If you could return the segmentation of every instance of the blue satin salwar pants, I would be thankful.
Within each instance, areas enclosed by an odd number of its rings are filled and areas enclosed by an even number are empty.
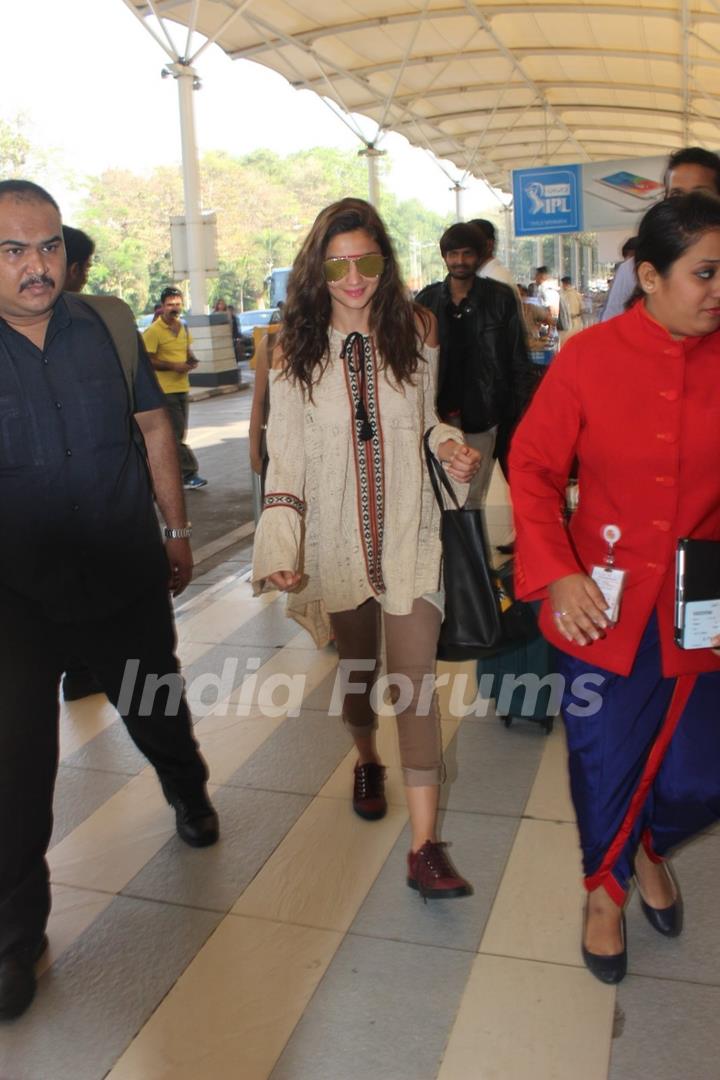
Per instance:
[[[673,847],[720,819],[720,672],[704,673],[696,677],[666,678],[662,677],[657,620],[653,613],[645,632],[630,676],[620,676],[560,652],[557,665],[565,680],[562,712],[567,734],[570,782],[580,835],[586,887],[591,890],[602,884],[617,903],[623,902],[633,871],[634,856],[641,841],[651,858],[661,860]],[[588,681],[598,698],[596,711],[588,706]],[[674,712],[677,726],[667,725]]]

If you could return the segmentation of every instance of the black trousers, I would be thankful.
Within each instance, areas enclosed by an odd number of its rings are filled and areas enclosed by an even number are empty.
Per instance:
[[[44,931],[50,909],[49,871],[45,858],[52,831],[52,802],[58,763],[58,691],[60,677],[70,657],[80,658],[96,677],[111,702],[118,707],[131,738],[155,768],[166,792],[190,793],[203,786],[208,773],[192,733],[191,718],[180,686],[173,618],[167,588],[163,582],[108,618],[80,623],[55,623],[32,610],[33,602],[0,589],[0,956],[19,943],[36,941]],[[146,688],[154,685],[153,677],[174,676],[153,697]]]

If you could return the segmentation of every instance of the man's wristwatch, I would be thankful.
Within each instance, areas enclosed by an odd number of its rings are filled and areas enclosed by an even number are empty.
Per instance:
[[[164,538],[168,540],[173,539],[189,539],[192,535],[192,526],[189,521],[183,528],[171,528],[165,527],[163,531]]]

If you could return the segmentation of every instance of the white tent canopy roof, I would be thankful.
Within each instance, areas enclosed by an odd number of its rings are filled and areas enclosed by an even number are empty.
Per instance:
[[[234,59],[250,59],[276,70],[297,87],[311,89],[334,103],[345,114],[358,113],[451,161],[459,170],[507,188],[510,168],[664,154],[685,145],[720,145],[720,0],[643,0],[596,3],[589,0],[487,0],[481,7],[472,0],[337,0],[331,5],[322,0],[147,0],[124,0],[138,16],[159,16],[148,21],[166,50],[169,44],[161,25],[166,18],[187,27],[185,57],[191,64],[200,50],[195,31],[215,41]]]

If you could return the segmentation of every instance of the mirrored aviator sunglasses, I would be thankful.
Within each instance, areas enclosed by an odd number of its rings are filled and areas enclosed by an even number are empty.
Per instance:
[[[350,271],[351,264],[355,263],[358,272],[362,277],[373,278],[379,277],[383,272],[385,257],[378,253],[371,253],[361,256],[332,258],[323,261],[323,270],[326,283],[336,283],[343,279]]]

